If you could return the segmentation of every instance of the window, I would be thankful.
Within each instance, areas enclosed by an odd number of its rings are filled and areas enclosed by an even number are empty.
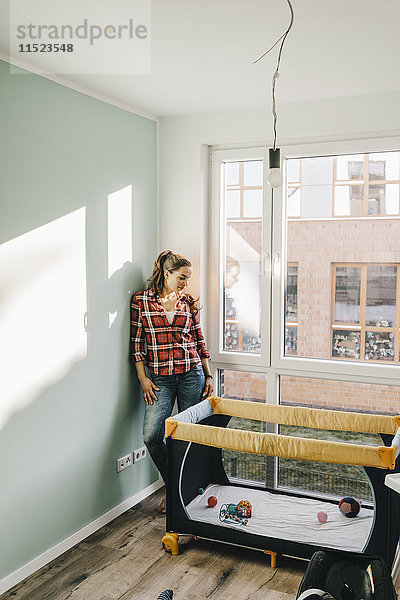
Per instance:
[[[379,141],[381,148],[377,152],[376,141],[302,147],[282,148],[285,182],[281,189],[273,190],[265,184],[267,159],[265,148],[213,151],[213,198],[211,206],[210,291],[211,295],[209,333],[213,367],[219,379],[220,395],[273,403],[286,402],[345,410],[393,413],[398,412],[400,388],[399,356],[400,344],[400,212],[399,199],[400,177],[400,140]],[[249,480],[260,485],[297,487],[309,491],[334,495],[344,493],[347,480],[358,479],[362,483],[351,483],[355,495],[367,499],[369,492],[359,471],[343,470],[348,478],[340,483],[331,467],[308,466],[309,478],[306,483],[300,471],[288,471],[296,466],[295,461],[283,462],[276,459],[225,453],[225,467],[229,477]],[[278,433],[274,424],[235,421],[230,426]],[[257,399],[252,387],[259,377],[263,384],[262,394]],[[292,435],[296,432],[280,427],[279,432]],[[298,435],[311,435],[305,430]],[[362,380],[363,386],[354,382]]]
[[[365,412],[381,412],[385,409],[395,414],[400,402],[400,390],[387,385],[373,385],[369,384],[300,377],[280,376],[280,401],[281,405],[303,406],[336,410],[349,410]],[[347,465],[340,465],[282,459],[278,460],[278,471],[277,486],[294,488],[307,492],[320,493],[338,498],[349,495],[368,502],[372,501],[372,492],[362,467]],[[380,435],[352,432],[316,430],[292,426],[280,426],[279,430],[281,434],[368,445],[382,445]],[[382,407],[382,398],[385,398],[385,408]]]
[[[352,154],[295,159],[288,159],[286,192],[287,214],[286,243],[287,271],[286,307],[289,307],[293,278],[290,274],[294,264],[301,275],[300,285],[304,292],[298,297],[296,324],[291,323],[289,314],[285,311],[285,330],[284,355],[290,357],[395,363],[399,362],[399,339],[398,305],[400,293],[397,289],[397,265],[400,259],[400,226],[398,201],[388,204],[387,186],[394,186],[398,191],[400,184],[400,152],[384,152],[365,154]],[[300,217],[293,218],[290,205],[294,185],[299,187],[300,201]],[[379,186],[386,186],[384,194],[377,193]]]
[[[218,376],[219,388],[218,395],[221,397],[259,402],[265,402],[266,398],[266,375],[261,373],[244,373],[237,371],[221,369]],[[266,481],[268,458],[264,456],[224,449],[223,452],[223,459],[225,470],[228,476],[233,479],[240,479],[256,483],[265,485]],[[261,422],[237,417],[233,417],[227,426],[234,429],[243,429],[262,433],[266,431],[266,424]]]
[[[298,265],[293,263],[287,264],[287,278],[285,303],[286,307],[285,314],[285,355],[297,355],[297,338],[298,316],[297,284],[298,278]]]
[[[333,164],[334,172],[334,216],[352,216],[359,217],[389,215],[399,215],[399,185],[400,181],[399,164],[399,153],[390,153],[370,154],[336,157]]]
[[[398,265],[337,265],[333,265],[334,295],[332,305],[333,318],[332,323],[332,357],[343,359],[394,362],[399,362],[399,328],[395,326],[399,318],[399,305],[400,301],[399,286],[399,272]]]
[[[383,153],[360,154],[293,159],[287,160],[287,214],[290,219],[300,218],[304,219],[353,217],[357,218],[393,215],[400,216],[400,152],[387,152]]]
[[[260,353],[261,343],[260,318],[260,284],[262,225],[263,170],[263,160],[226,162],[224,166],[224,209],[225,237],[223,298],[224,311],[223,336],[223,351],[234,352]]]

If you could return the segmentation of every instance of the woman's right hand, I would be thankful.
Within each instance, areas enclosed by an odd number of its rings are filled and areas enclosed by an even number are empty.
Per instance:
[[[153,390],[159,391],[159,389],[153,382],[150,378],[146,377],[140,380],[143,395],[146,405],[152,405],[154,401],[159,400]]]

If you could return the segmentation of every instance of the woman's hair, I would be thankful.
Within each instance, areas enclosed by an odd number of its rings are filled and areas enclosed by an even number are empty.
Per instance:
[[[191,261],[181,255],[175,253],[170,250],[165,250],[159,254],[154,264],[152,276],[148,280],[148,289],[153,291],[157,295],[161,295],[164,287],[164,274],[165,270],[172,272],[176,271],[183,267],[191,267],[192,265]],[[194,304],[199,300],[194,298],[189,294],[185,294],[185,299],[191,309],[196,315],[199,309]]]
[[[226,258],[225,262],[226,266],[226,272],[227,272],[234,269],[235,267],[239,273],[241,269],[239,261],[235,258],[231,256],[227,255]]]

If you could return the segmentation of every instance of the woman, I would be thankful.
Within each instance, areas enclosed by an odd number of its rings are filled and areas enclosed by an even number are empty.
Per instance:
[[[164,422],[171,414],[176,396],[180,412],[212,394],[212,378],[208,361],[210,356],[206,348],[198,317],[198,310],[195,305],[197,301],[189,294],[184,292],[190,281],[192,274],[192,265],[189,260],[171,251],[164,251],[157,257],[147,290],[134,293],[131,302],[131,357],[136,367],[138,377],[146,405],[143,431],[145,444],[165,483],[166,480],[166,447],[164,439]]]

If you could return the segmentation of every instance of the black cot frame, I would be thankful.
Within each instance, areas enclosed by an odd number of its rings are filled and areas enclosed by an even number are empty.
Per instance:
[[[174,554],[179,554],[178,535],[183,534],[260,550],[271,556],[271,567],[276,566],[276,555],[283,554],[303,558],[309,558],[319,549],[319,545],[280,539],[266,535],[257,535],[236,529],[202,522],[190,519],[185,508],[199,493],[199,488],[206,489],[209,484],[228,485],[248,489],[250,486],[230,481],[224,469],[222,449],[215,447],[179,440],[170,436],[166,438],[167,450],[166,521],[166,533],[162,541],[164,549]],[[374,493],[374,521],[367,544],[360,555],[375,555],[381,557],[389,566],[393,562],[399,538],[400,528],[400,496],[384,484],[385,477],[388,473],[399,472],[400,462],[398,457],[394,470],[371,467],[364,467]],[[231,417],[217,414],[202,420],[201,424],[225,428]],[[273,494],[300,497],[298,493],[285,490],[262,488],[257,488]],[[354,556],[354,551],[349,553],[335,548],[323,547],[324,550]],[[393,436],[382,433],[382,438],[386,446],[390,446]],[[331,500],[332,504],[338,504],[336,500]]]

